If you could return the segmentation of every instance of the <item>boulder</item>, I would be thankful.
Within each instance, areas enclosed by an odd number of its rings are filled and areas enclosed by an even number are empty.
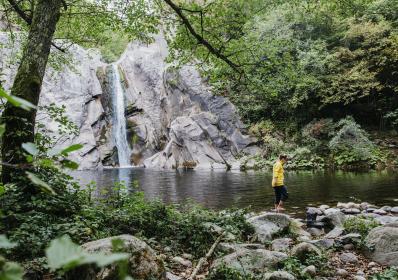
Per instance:
[[[387,215],[387,212],[385,210],[381,209],[378,209],[372,212],[375,214],[382,215]]]
[[[348,244],[359,244],[362,238],[362,236],[360,234],[356,233],[351,233],[349,234],[348,234],[338,237],[338,239],[343,245]]]
[[[394,223],[378,227],[371,230],[365,240],[366,249],[365,251],[365,255],[370,258],[374,261],[384,265],[393,266],[398,266],[398,223]]]
[[[378,216],[374,218],[376,219],[375,220],[381,224],[382,225],[390,224],[395,223],[397,223],[398,221],[398,217],[394,216]]]
[[[264,243],[271,240],[274,235],[281,233],[289,228],[290,222],[291,224],[291,219],[287,215],[275,213],[266,213],[261,215],[252,217],[248,219],[248,222],[254,227],[257,238],[260,242]]]
[[[347,270],[343,269],[337,269],[336,271],[336,275],[344,278],[349,275],[349,272]]]
[[[124,247],[123,251],[130,254],[128,261],[128,265],[127,269],[129,274],[135,279],[140,280],[144,280],[152,278],[157,279],[166,279],[166,272],[162,261],[156,255],[154,251],[146,243],[131,235],[119,235],[121,236],[110,237],[86,243],[82,245],[83,249],[90,253],[102,252],[106,254],[112,252],[112,239],[121,239],[124,243]],[[114,280],[118,279],[118,273],[116,264],[111,265],[100,269],[93,265],[83,266],[71,271],[67,275],[67,279],[92,280],[94,279],[99,280]]]
[[[316,275],[316,267],[313,265],[312,265],[305,267],[301,272],[302,275],[307,275],[312,276],[312,277]]]
[[[298,258],[299,260],[304,261],[308,256],[313,255],[321,255],[321,251],[314,245],[306,242],[302,242],[294,246],[291,251],[291,255]]]
[[[289,250],[290,246],[293,244],[293,240],[290,238],[280,238],[272,241],[271,246],[272,250],[281,252],[285,252]]]
[[[262,279],[265,280],[295,280],[296,278],[292,275],[289,273],[285,271],[275,271],[271,273],[265,273]]]
[[[312,235],[310,236],[318,237],[323,235],[324,233],[325,232],[321,229],[315,228],[310,228],[306,230]]]
[[[332,229],[335,227],[342,227],[346,218],[344,214],[342,212],[338,211],[332,211],[334,212],[329,212],[321,221],[325,223],[325,227],[329,228],[327,229]]]
[[[271,251],[263,249],[259,249],[253,250],[243,248],[231,254],[227,255],[215,260],[213,267],[214,268],[218,267],[222,265],[236,269],[240,271],[244,271],[247,273],[261,273],[272,270],[276,269],[279,264],[288,257],[285,253]]]
[[[335,227],[334,229],[327,234],[326,233],[325,238],[331,239],[336,238],[340,236],[344,233],[344,228],[340,227]]]
[[[318,247],[319,248],[324,249],[328,249],[333,247],[335,243],[334,239],[329,239],[326,238],[322,239],[310,241],[310,243]]]
[[[392,207],[390,206],[384,206],[379,209],[386,211],[387,212],[391,212]]]
[[[398,207],[392,207],[391,209],[391,213],[394,214],[398,214]]]
[[[343,253],[339,255],[340,260],[345,263],[350,263],[354,264],[358,262],[358,260],[357,256],[352,253]]]
[[[265,247],[263,244],[251,243],[246,243],[242,244],[236,243],[226,243],[222,242],[217,246],[217,250],[225,254],[229,254],[237,251],[243,249],[253,249],[251,250],[258,249],[265,249]]]

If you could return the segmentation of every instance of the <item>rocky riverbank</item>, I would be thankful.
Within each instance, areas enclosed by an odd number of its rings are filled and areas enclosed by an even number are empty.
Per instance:
[[[254,233],[243,243],[237,241],[236,235],[221,226],[209,223],[205,225],[210,234],[219,236],[206,256],[200,260],[187,253],[176,254],[171,248],[161,246],[157,240],[147,240],[147,243],[129,235],[122,236],[127,250],[132,256],[129,261],[129,270],[136,279],[148,279],[152,277],[159,279],[177,280],[191,279],[192,273],[196,274],[195,279],[219,280],[224,279],[278,279],[282,280],[305,279],[346,279],[365,280],[387,272],[394,277],[395,271],[390,268],[398,265],[398,207],[385,206],[379,207],[366,203],[338,203],[335,207],[323,206],[306,208],[307,219],[298,219],[287,214],[267,212],[247,215],[247,221],[254,229]],[[90,251],[109,251],[112,237],[84,244],[83,248]],[[110,279],[112,268],[106,270],[86,272],[95,276],[89,279]],[[378,279],[396,279],[394,278],[374,278]]]

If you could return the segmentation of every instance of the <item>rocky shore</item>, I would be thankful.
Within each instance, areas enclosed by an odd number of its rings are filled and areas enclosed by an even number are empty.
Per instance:
[[[225,228],[214,224],[207,224],[209,234],[220,236],[206,256],[199,260],[186,253],[176,255],[170,248],[160,246],[156,240],[143,241],[128,235],[120,236],[125,242],[126,249],[132,256],[129,260],[129,272],[137,279],[165,279],[172,280],[195,279],[222,279],[241,279],[278,279],[282,280],[305,279],[327,279],[331,280],[346,279],[362,280],[371,279],[376,275],[382,275],[387,270],[398,266],[398,207],[385,206],[379,207],[366,203],[339,203],[334,207],[324,205],[306,208],[307,219],[298,219],[287,214],[268,212],[247,215],[247,222],[254,228],[254,233],[246,243],[236,243],[237,238]],[[89,252],[109,251],[112,238],[107,238],[82,245]],[[91,270],[79,271],[79,275],[92,275],[88,279],[113,279],[108,276],[114,274],[114,267],[100,270]],[[229,277],[232,271],[240,277]],[[373,278],[377,279],[395,279],[393,278]]]

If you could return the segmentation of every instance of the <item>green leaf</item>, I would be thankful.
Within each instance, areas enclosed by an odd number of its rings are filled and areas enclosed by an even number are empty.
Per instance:
[[[79,165],[79,164],[73,161],[69,160],[65,160],[67,159],[61,161],[61,162],[64,167],[74,170],[78,169]]]
[[[5,130],[5,124],[1,124],[0,127],[0,137],[4,134]]]
[[[43,181],[34,174],[30,172],[27,171],[26,173],[28,178],[29,178],[32,183],[38,186],[44,191],[48,193],[50,193],[54,195],[56,194],[54,190],[45,182]]]
[[[22,267],[18,264],[13,262],[6,262],[2,267],[2,268],[0,271],[0,279],[3,280],[22,280],[23,278],[23,271]]]
[[[36,106],[29,102],[21,98],[8,94],[5,90],[0,87],[0,97],[4,98],[13,105],[17,107],[21,107],[22,109],[27,110],[36,109]]]
[[[34,156],[37,156],[39,152],[39,151],[34,143],[28,142],[22,144],[22,148],[30,154]]]
[[[12,248],[16,246],[16,243],[13,243],[8,240],[5,235],[0,235],[0,248],[8,249]]]
[[[125,253],[119,253],[106,255],[102,253],[98,253],[92,254],[85,251],[79,246],[77,244],[73,243],[69,236],[65,235],[60,238],[51,241],[50,246],[46,250],[46,256],[48,260],[48,267],[53,271],[60,269],[66,271],[71,269],[85,264],[94,263],[100,267],[108,265],[112,263],[127,259],[129,255]]]
[[[83,145],[79,144],[74,144],[64,149],[60,152],[60,154],[65,155],[67,155],[72,152],[80,149],[83,148]]]

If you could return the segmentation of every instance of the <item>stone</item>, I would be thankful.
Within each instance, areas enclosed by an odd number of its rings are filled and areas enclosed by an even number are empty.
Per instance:
[[[373,267],[377,266],[377,263],[373,262],[369,262],[368,265],[368,267],[372,268]]]
[[[342,212],[338,211],[334,211],[327,214],[326,215],[322,220],[322,222],[324,222],[326,227],[332,229],[335,227],[342,227],[346,218],[344,214]]]
[[[316,215],[322,215],[323,213],[324,212],[320,209],[315,207],[307,207],[306,212],[307,214]]]
[[[353,280],[366,280],[366,278],[362,276],[357,275],[353,277]]]
[[[172,258],[172,262],[175,264],[190,268],[191,266],[192,268],[192,262],[189,260],[183,258],[179,256],[176,256]]]
[[[292,275],[289,273],[285,271],[275,271],[271,273],[265,273],[262,279],[265,280],[295,280],[296,278]]]
[[[391,209],[391,213],[394,214],[398,214],[398,207],[392,207]]]
[[[280,238],[278,239],[274,239],[271,244],[271,247],[273,251],[285,252],[289,250],[290,246],[293,244],[293,240],[290,238]]]
[[[311,238],[305,235],[300,235],[302,236],[298,236],[297,239],[298,242],[304,242],[311,241]]]
[[[398,223],[395,223],[377,227],[371,230],[365,240],[365,255],[372,260],[376,262],[384,265],[393,266],[398,266]]]
[[[318,209],[320,209],[324,212],[326,210],[330,208],[330,206],[328,205],[322,205],[318,207],[320,208]]]
[[[346,208],[348,209],[343,209],[342,212],[346,214],[352,215],[356,215],[361,213],[361,211],[357,208]]]
[[[271,240],[273,236],[284,231],[288,229],[291,222],[291,219],[287,215],[275,213],[266,213],[261,215],[252,217],[248,219],[248,222],[254,227],[255,231],[258,241],[264,243]]]
[[[358,262],[358,260],[357,256],[352,253],[343,253],[339,255],[340,260],[347,263],[352,263],[354,264]]]
[[[360,209],[362,210],[366,210],[369,206],[370,205],[366,202],[362,202],[360,205]]]
[[[394,216],[378,216],[374,218],[376,219],[375,220],[381,224],[382,225],[390,224],[395,223],[397,223],[398,221],[398,217]]]
[[[391,206],[384,206],[379,209],[386,211],[387,212],[391,212],[392,208]]]
[[[240,271],[244,271],[247,273],[263,273],[263,272],[276,269],[279,264],[288,257],[285,253],[271,251],[263,249],[259,249],[253,250],[243,248],[235,252],[222,257],[215,260],[212,267],[215,268],[222,265],[226,265],[228,267],[236,269]]]
[[[357,244],[359,244],[362,238],[362,236],[360,234],[356,233],[351,233],[349,234],[348,234],[338,237],[338,239],[343,245],[346,244],[352,243]]]
[[[169,280],[182,280],[184,279],[180,277],[169,272],[167,272],[166,275],[166,279]]]
[[[306,242],[302,242],[294,246],[291,251],[291,255],[297,257],[299,260],[304,261],[309,255],[313,254],[317,255],[321,255],[321,251],[314,245]]]
[[[319,248],[324,249],[329,249],[333,247],[335,243],[334,239],[328,239],[324,238],[324,239],[315,240],[310,242],[312,244],[313,244]]]
[[[246,243],[240,244],[242,243],[227,243],[223,242],[219,244],[216,249],[220,252],[224,253],[225,254],[229,254],[237,251],[241,249],[265,249],[265,247],[263,244],[251,243]]]
[[[365,210],[369,213],[372,213],[377,210],[379,210],[377,208],[369,207]]]
[[[182,258],[186,259],[191,260],[194,258],[193,255],[187,253],[183,253],[182,256]]]
[[[157,257],[154,251],[146,243],[131,235],[120,235],[89,242],[82,245],[82,248],[89,253],[96,253],[100,252],[105,254],[109,254],[113,251],[112,240],[115,239],[123,240],[124,244],[123,251],[130,254],[128,261],[127,272],[135,279],[140,280],[144,280],[152,278],[157,279],[166,279],[166,272],[163,263],[160,258]],[[116,264],[111,265],[103,268],[98,268],[93,265],[83,266],[69,272],[68,273],[68,279],[79,279],[86,280],[93,279],[102,280],[113,279],[112,275],[117,278],[118,269]]]
[[[313,265],[311,265],[306,267],[301,271],[302,276],[303,275],[315,276],[316,274],[316,267]]]
[[[372,212],[375,214],[382,215],[387,215],[387,212],[385,210],[381,209],[378,209]]]
[[[343,203],[339,202],[337,204],[337,208],[343,209],[344,208],[348,208],[347,203]]]
[[[324,231],[320,229],[316,228],[310,228],[306,230],[312,235],[310,236],[318,237],[323,235],[324,233]]]
[[[356,247],[351,243],[343,245],[344,250],[352,250]]]
[[[337,275],[343,277],[345,277],[349,275],[348,271],[344,269],[337,269],[336,274]]]
[[[324,214],[327,215],[338,212],[341,212],[341,210],[337,208],[331,208],[324,210]]]
[[[336,238],[340,236],[344,233],[344,228],[340,227],[335,227],[334,229],[327,234],[326,233],[325,238],[331,239]]]

